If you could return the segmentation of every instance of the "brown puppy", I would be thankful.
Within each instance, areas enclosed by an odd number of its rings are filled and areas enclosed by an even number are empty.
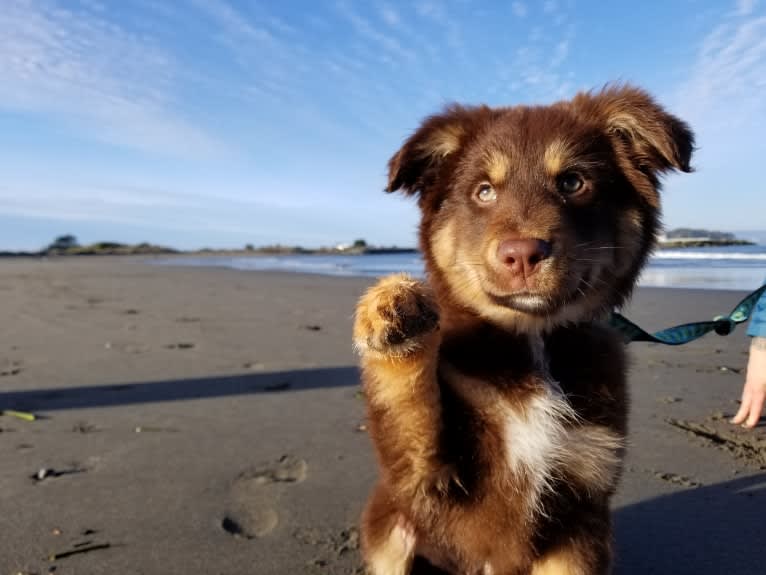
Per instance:
[[[659,230],[659,174],[674,169],[688,171],[694,136],[684,123],[664,111],[646,93],[631,87],[612,87],[549,106],[499,108],[454,106],[428,119],[391,159],[388,189],[417,195],[422,214],[420,240],[427,267],[428,285],[401,275],[385,278],[362,298],[357,309],[354,340],[360,353],[372,435],[382,474],[363,516],[363,553],[371,574],[380,575],[432,572],[475,575],[585,575],[609,573],[611,560],[610,499],[620,475],[626,425],[625,359],[621,340],[602,320],[628,297]]]

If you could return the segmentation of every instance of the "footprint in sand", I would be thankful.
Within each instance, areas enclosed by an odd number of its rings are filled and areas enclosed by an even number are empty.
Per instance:
[[[220,523],[221,528],[231,535],[248,539],[261,538],[272,532],[279,523],[278,509],[280,500],[290,485],[304,481],[308,473],[308,464],[302,459],[284,455],[273,463],[246,470],[235,479],[231,488],[229,505]]]
[[[191,342],[179,342],[177,343],[173,343],[165,345],[165,349],[178,350],[185,350],[194,349],[196,346],[196,344]]]
[[[22,365],[20,361],[10,361],[6,360],[0,364],[0,377],[14,376],[19,374],[22,370]]]

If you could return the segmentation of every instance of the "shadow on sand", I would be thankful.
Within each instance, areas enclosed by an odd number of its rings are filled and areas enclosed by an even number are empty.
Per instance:
[[[617,509],[614,513],[617,544],[617,567],[614,575],[752,575],[766,571],[766,474],[752,476],[659,497]]]
[[[88,408],[212,398],[239,395],[296,391],[318,388],[348,387],[359,385],[359,373],[355,367],[324,368],[228,376],[214,376],[202,378],[173,380],[141,383],[70,387],[0,392],[0,409],[12,409],[30,411],[49,411]]]

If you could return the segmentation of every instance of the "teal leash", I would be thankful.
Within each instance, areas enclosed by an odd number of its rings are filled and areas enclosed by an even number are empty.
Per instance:
[[[635,341],[642,341],[672,345],[681,345],[699,338],[712,331],[724,336],[731,333],[737,325],[748,320],[758,300],[766,290],[766,284],[747,296],[734,308],[730,314],[716,317],[712,321],[695,322],[672,327],[650,334],[617,312],[613,312],[609,320],[609,324],[623,335],[625,344]]]

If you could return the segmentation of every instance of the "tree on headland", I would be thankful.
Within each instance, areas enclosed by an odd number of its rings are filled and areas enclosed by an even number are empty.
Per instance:
[[[173,249],[144,242],[137,244],[127,244],[111,241],[102,241],[84,245],[79,244],[74,235],[69,234],[57,237],[53,242],[46,247],[42,252],[48,255],[59,256],[118,255],[136,255],[157,254],[176,253]]]
[[[363,239],[358,239],[353,242],[353,243],[352,247],[361,249],[362,248],[366,248],[367,244],[365,240]]]
[[[58,237],[47,247],[45,251],[66,251],[80,246],[75,236],[70,234],[66,234]]]
[[[720,240],[724,241],[729,240],[737,240],[735,234],[728,232],[716,231],[704,229],[690,228],[677,228],[666,232],[666,236],[668,239],[691,238],[702,238],[714,240]]]

